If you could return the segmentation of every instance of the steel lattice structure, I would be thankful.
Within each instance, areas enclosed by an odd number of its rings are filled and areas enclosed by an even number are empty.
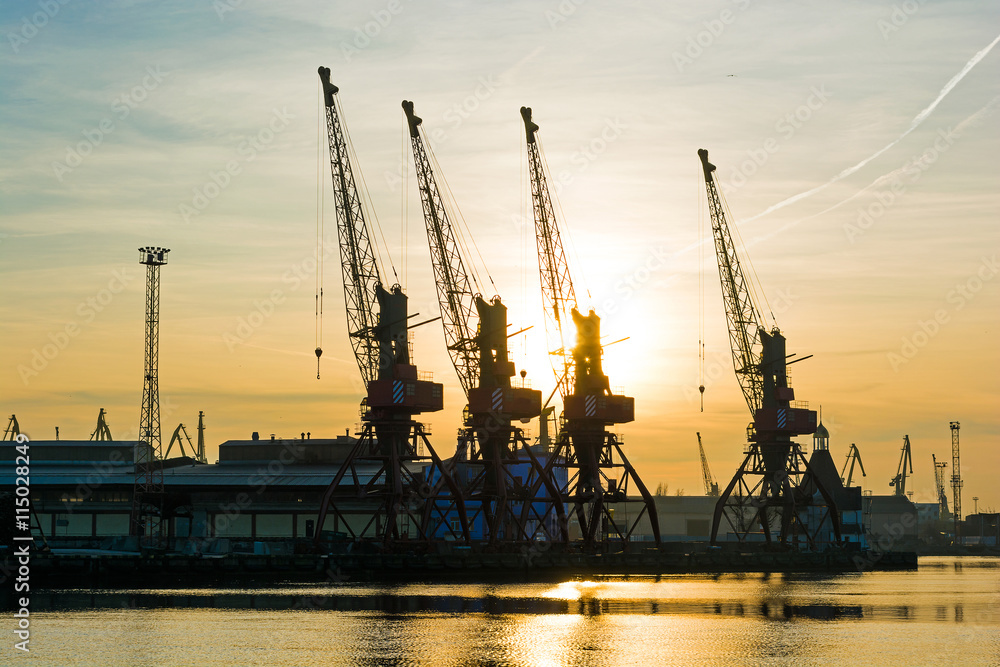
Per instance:
[[[735,371],[753,420],[748,429],[748,444],[744,461],[720,497],[714,512],[710,541],[717,543],[720,528],[727,524],[740,542],[747,541],[752,530],[759,529],[766,544],[797,545],[803,538],[807,547],[814,549],[822,547],[816,540],[823,522],[831,521],[835,541],[840,542],[840,515],[830,491],[812,471],[799,444],[791,440],[793,436],[815,433],[817,424],[815,411],[793,406],[794,392],[788,384],[786,340],[776,326],[768,333],[763,327],[730,232],[725,209],[714,178],[715,166],[708,161],[708,152],[702,149],[697,152],[702,164]],[[824,508],[815,527],[805,524],[804,508],[817,505],[816,499],[799,487],[806,475],[823,500]]]
[[[763,379],[758,365],[763,351],[758,332],[762,320],[743,272],[729,226],[725,223],[726,215],[719,193],[711,176],[710,171],[706,170],[707,191],[713,236],[729,332],[731,352],[736,374],[752,417],[763,404]],[[699,151],[703,163],[707,164],[707,151]]]
[[[532,121],[531,109],[522,106],[520,112],[525,127],[541,285],[548,334],[560,347],[551,354],[562,358],[561,368],[553,364],[559,390],[563,398],[565,421],[546,467],[565,466],[569,481],[562,493],[562,501],[572,504],[587,548],[616,537],[626,549],[641,519],[647,515],[656,545],[660,542],[659,526],[653,497],[625,456],[617,436],[606,429],[610,425],[634,420],[634,398],[611,392],[608,376],[603,373],[600,319],[592,309],[586,316],[578,312],[575,292],[545,176],[545,165],[536,136],[539,126]],[[634,484],[642,499],[642,506],[631,521],[616,519],[609,503],[627,502],[630,484]],[[577,335],[571,351],[565,338],[568,317],[572,320]]]
[[[141,247],[140,251],[140,264],[147,265],[146,299],[144,384],[139,433],[135,456],[135,476],[130,534],[139,537],[144,546],[160,546],[163,539],[162,528],[162,507],[164,492],[162,466],[162,451],[158,389],[159,300],[160,282],[160,267],[167,263],[169,249],[157,247]]]
[[[485,525],[483,539],[490,544],[533,541],[539,533],[550,540],[555,532],[563,542],[567,537],[563,506],[559,501],[558,488],[551,478],[543,475],[543,465],[524,438],[523,430],[513,425],[513,419],[529,420],[541,414],[541,392],[524,387],[513,387],[514,364],[508,360],[507,309],[497,295],[489,301],[473,293],[452,222],[437,185],[432,163],[420,130],[422,120],[414,114],[413,102],[404,101],[402,105],[407,118],[418,184],[448,351],[470,405],[459,437],[458,472],[466,500],[470,505],[470,523],[482,515]],[[525,455],[529,464],[527,479],[515,473],[516,467],[525,465]]]
[[[403,105],[408,121],[412,149],[438,299],[441,307],[443,327],[448,350],[466,396],[477,383],[479,373],[477,345],[472,332],[475,298],[450,218],[442,200],[428,155],[418,129],[422,120],[413,114],[413,103],[404,101]]]
[[[378,376],[380,367],[379,350],[374,335],[377,319],[376,287],[382,284],[364,213],[363,206],[349,157],[349,146],[336,109],[336,94],[339,89],[329,81],[329,69],[321,68],[320,73],[323,85],[330,161],[334,192],[348,328],[348,333],[365,386]]]
[[[953,493],[953,509],[955,543],[961,544],[960,525],[962,520],[961,497],[963,482],[961,478],[959,443],[960,422],[950,422],[950,427],[952,439],[952,467],[951,482]]]
[[[566,339],[569,323],[563,323],[567,315],[577,304],[575,291],[547,183],[545,165],[540,152],[536,134],[539,127],[531,119],[531,110],[523,106],[520,111],[525,126],[536,238],[538,244],[539,272],[547,332],[549,336],[553,367],[561,396],[571,395],[574,384],[574,364],[570,347]],[[557,357],[562,363],[556,364]]]
[[[347,312],[348,331],[367,391],[361,410],[362,426],[359,439],[321,499],[315,538],[319,544],[328,514],[333,514],[333,532],[342,532],[357,541],[379,542],[387,549],[400,539],[430,540],[444,537],[469,542],[469,526],[462,494],[426,436],[423,425],[413,419],[416,414],[443,409],[443,385],[420,378],[409,357],[407,298],[399,285],[383,288],[349,154],[349,142],[339,117],[336,96],[339,89],[330,82],[330,69],[319,67],[326,116],[331,170],[336,207]],[[449,519],[453,510],[457,524]]]

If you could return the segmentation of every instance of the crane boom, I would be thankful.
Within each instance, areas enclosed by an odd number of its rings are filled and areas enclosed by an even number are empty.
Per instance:
[[[840,515],[832,492],[814,471],[799,445],[791,437],[817,432],[817,416],[815,411],[794,403],[794,390],[789,386],[787,368],[789,364],[785,338],[777,327],[765,330],[751,285],[743,271],[727,219],[727,212],[714,175],[716,167],[708,161],[708,151],[701,149],[697,151],[703,169],[734,369],[752,419],[747,433],[749,442],[744,462],[721,495],[713,516],[712,543],[716,542],[724,520],[740,541],[750,540],[750,532],[759,526],[764,542],[772,543],[772,530],[779,529],[778,541],[786,545],[804,538],[808,548],[820,548],[821,540],[840,541]],[[802,485],[806,479],[822,499],[809,490],[810,499],[803,503]],[[832,530],[824,533],[822,526],[828,521]],[[823,508],[811,513],[810,508]]]
[[[531,108],[521,107],[520,112],[525,125],[536,236],[539,249],[539,267],[544,309],[546,316],[546,327],[550,337],[550,345],[555,344],[556,349],[549,351],[555,357],[560,357],[561,365],[553,358],[553,365],[561,395],[565,397],[572,393],[575,381],[573,356],[566,340],[568,333],[567,317],[577,306],[577,300],[546,179],[544,165],[536,136],[539,126],[531,120]]]
[[[855,443],[852,443],[849,450],[845,463],[841,472],[841,478],[845,487],[850,487],[853,475],[856,462],[859,467],[863,477],[866,477],[866,474],[861,457],[860,452]]]
[[[945,468],[948,466],[946,461],[936,462],[936,455],[932,454],[932,459],[935,471],[935,480],[939,506],[939,519],[945,520],[950,513],[948,503],[948,499],[945,488]]]
[[[336,95],[340,89],[330,82],[330,68],[320,67],[318,71],[323,88],[331,169],[335,199],[349,337],[365,386],[378,377],[380,352],[375,333],[378,322],[377,296],[382,284],[365,217],[362,203],[348,156],[348,142],[340,121]]]
[[[701,439],[700,432],[696,432],[700,454],[702,469],[704,486],[706,495],[716,497],[719,495],[719,488],[718,483],[714,482],[709,466],[706,454]]]
[[[422,120],[413,114],[413,102],[403,101],[403,108],[407,118],[418,183],[422,204],[437,292],[442,311],[442,321],[448,350],[466,396],[476,384],[478,372],[476,341],[474,337],[473,315],[476,311],[476,297],[470,285],[469,275],[465,269],[454,229],[438,188],[429,158],[419,131]]]
[[[910,442],[907,435],[904,435],[904,443],[901,449],[901,456],[896,475],[890,482],[889,486],[894,487],[896,496],[904,496],[906,491],[907,469],[910,475],[913,474]]]
[[[713,176],[716,166],[708,162],[708,152],[702,148],[697,152],[702,162],[706,184],[714,240],[735,370],[748,407],[752,415],[763,406],[763,380],[760,368],[762,345],[760,341],[761,319],[741,266],[726,218],[726,214]]]
[[[592,545],[599,539],[598,526],[609,536],[615,534],[627,545],[640,517],[648,516],[655,542],[661,540],[654,499],[626,457],[617,436],[605,427],[634,421],[634,398],[613,393],[602,367],[601,319],[592,308],[586,316],[579,312],[570,272],[545,175],[545,166],[536,134],[539,128],[532,120],[531,108],[521,107],[520,112],[525,127],[542,296],[556,382],[563,399],[565,419],[548,466],[560,461],[570,479],[563,497],[563,502],[572,502],[585,544]],[[633,520],[617,521],[608,503],[627,500],[627,489],[630,482],[635,483],[644,504]],[[572,348],[568,345],[568,318],[572,319],[575,338]],[[616,453],[621,463],[614,463]]]

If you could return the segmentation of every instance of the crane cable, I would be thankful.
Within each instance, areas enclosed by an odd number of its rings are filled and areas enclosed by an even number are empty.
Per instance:
[[[706,209],[705,204],[705,197],[701,195],[701,185],[699,181],[702,177],[701,172],[696,172],[696,190],[698,205],[698,243],[699,305],[699,379],[700,411],[704,413],[705,371],[705,248],[706,243],[705,226]]]
[[[407,260],[408,248],[408,229],[409,225],[408,208],[408,195],[409,191],[408,182],[409,172],[408,168],[407,151],[408,123],[404,113],[402,119],[401,148],[400,173],[402,182],[401,195],[401,243],[403,286],[406,287],[408,280],[408,264]]]
[[[482,294],[485,283],[479,273],[480,265],[495,294],[498,292],[489,269],[461,211],[448,181],[429,143],[425,141],[425,148],[435,174],[440,177],[443,188],[441,192],[442,204],[453,212],[456,223],[453,228],[456,242],[461,249],[461,254],[470,260],[466,269],[477,292]],[[479,257],[479,266],[475,261],[475,257]]]
[[[317,199],[316,236],[316,253],[315,318],[314,331],[316,348],[315,352],[317,363],[317,380],[320,380],[320,359],[322,355],[323,293],[323,263],[325,252],[323,247],[325,214],[325,190],[323,186],[324,173],[324,149],[325,121],[324,92],[320,82],[318,93],[318,104],[317,127],[318,131],[317,148]]]
[[[735,237],[736,247],[733,252],[741,255],[749,269],[747,280],[747,286],[751,300],[758,311],[758,315],[764,315],[760,312],[760,304],[764,304],[767,309],[766,313],[770,315],[772,326],[777,327],[776,318],[765,293],[744,241],[740,233],[738,225],[729,208],[728,202],[720,190],[719,198],[724,208],[727,221],[734,221],[728,226]]]
[[[567,219],[561,205],[556,187],[552,178],[541,137],[536,132],[535,139],[541,159],[540,161],[549,194],[549,198],[556,218],[553,225],[557,228],[561,239],[564,232],[567,242],[564,247],[564,253],[568,245],[569,256],[573,259],[567,258],[567,269],[570,283],[573,287],[574,296],[572,307],[579,309],[579,300],[576,294],[576,289],[574,277],[580,278],[583,285],[583,290],[587,297],[589,307],[593,308],[593,298],[584,272],[573,273],[572,266],[583,266],[573,238],[572,232],[565,222]],[[563,221],[563,226],[559,225],[559,220]],[[552,184],[551,189],[548,184]]]
[[[356,172],[360,182],[359,198],[365,213],[365,224],[369,227],[367,231],[370,239],[374,237],[373,243],[376,261],[378,266],[380,275],[386,275],[385,262],[381,255],[385,251],[394,280],[399,283],[399,277],[385,238],[384,232],[372,205],[363,170],[359,168]],[[342,119],[341,123],[342,131],[349,154],[348,159],[352,165],[359,165],[358,160],[351,137],[347,129],[348,123],[338,96],[334,96],[334,100],[337,107],[338,116]],[[378,235],[371,234],[373,230],[377,230]],[[377,242],[381,238],[381,247]]]

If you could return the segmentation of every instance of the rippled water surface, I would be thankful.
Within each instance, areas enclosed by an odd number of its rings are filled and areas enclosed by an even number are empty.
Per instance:
[[[65,589],[33,593],[31,654],[12,657],[11,638],[0,654],[0,664],[62,665],[271,665],[604,665],[1000,665],[1000,558],[921,558],[918,571],[834,575],[688,575],[596,579],[547,583],[425,583],[381,584],[344,581],[321,584],[284,583],[257,589],[227,588],[104,590]]]

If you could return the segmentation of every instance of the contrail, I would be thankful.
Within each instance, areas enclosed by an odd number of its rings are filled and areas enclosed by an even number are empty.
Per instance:
[[[749,247],[777,235],[804,222],[826,214],[857,198],[874,188],[898,179],[912,163],[909,162],[903,166],[880,176],[874,180],[870,184],[837,203],[823,210],[808,216],[787,223],[781,227],[763,236],[757,237],[745,246]],[[991,115],[1000,103],[1000,96],[996,96],[983,107],[960,123],[954,128],[949,130],[949,134],[956,137],[961,137],[968,127],[973,127],[980,123],[983,119]]]
[[[939,104],[966,75],[985,57],[1000,40],[1000,34],[991,43],[972,57],[965,65],[941,90],[938,96],[912,120],[910,126],[897,138],[881,149],[862,161],[842,171],[829,181],[825,183],[776,203],[763,211],[749,218],[741,220],[736,224],[747,223],[808,197],[854,173],[894,146],[916,129],[934,110]]]

